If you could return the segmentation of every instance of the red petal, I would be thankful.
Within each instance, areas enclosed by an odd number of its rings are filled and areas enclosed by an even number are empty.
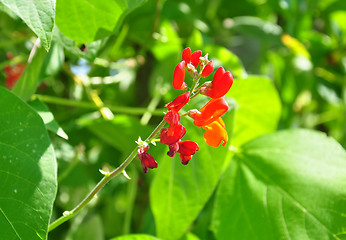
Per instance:
[[[189,101],[190,97],[190,92],[185,92],[187,93],[182,94],[177,97],[171,102],[165,105],[165,108],[166,106],[168,110],[178,111]]]
[[[227,112],[229,108],[224,98],[215,98],[217,99],[212,99],[204,106],[200,109],[200,113],[197,112],[194,116],[194,124],[199,127],[207,125],[211,123],[216,120],[226,112]]]
[[[167,153],[168,156],[173,157],[174,157],[176,153],[179,149],[179,145],[177,141],[176,143],[169,145],[169,151]]]
[[[191,59],[191,50],[188,46],[188,48],[185,48],[182,53],[182,60],[185,61],[185,64],[189,63]]]
[[[209,61],[205,67],[204,67],[202,71],[202,75],[203,77],[207,77],[209,75],[213,72],[214,68],[212,60],[210,61]]]
[[[169,134],[168,130],[166,128],[162,129],[160,135],[159,134],[160,141],[162,144],[171,145],[177,142],[184,136],[186,132],[186,128],[182,125],[180,124],[175,126],[174,127],[173,132]]]
[[[178,152],[184,155],[191,155],[195,154],[195,152],[199,150],[199,147],[197,143],[189,140],[185,140],[187,141],[180,141],[179,143],[179,147]]]
[[[191,56],[191,62],[194,66],[196,69],[198,65],[199,64],[201,55],[202,55],[202,51],[200,50],[196,50],[198,51],[193,52]]]
[[[231,87],[233,83],[233,78],[232,74],[228,71],[227,70],[220,78],[218,75],[217,79],[215,76],[217,74],[215,73],[211,88],[207,88],[204,94],[212,98],[218,98],[223,96],[228,92]]]
[[[192,158],[192,156],[190,155],[186,155],[180,154],[181,163],[184,165],[187,165],[188,163]]]
[[[183,90],[187,88],[185,81],[184,83],[185,75],[185,61],[181,61],[183,62],[178,63],[174,71],[173,76],[173,80],[172,85],[173,83],[173,88],[177,90]]]

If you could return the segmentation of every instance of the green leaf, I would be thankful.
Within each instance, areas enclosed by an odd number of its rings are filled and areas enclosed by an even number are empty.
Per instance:
[[[213,59],[214,65],[216,66],[220,66],[222,65],[226,70],[231,71],[232,75],[236,77],[243,77],[243,78],[247,76],[247,74],[239,58],[233,53],[226,48],[215,45],[209,45],[205,47],[204,48],[204,54],[208,53],[209,57],[209,59]]]
[[[25,101],[26,101],[35,93],[37,88],[41,82],[42,79],[40,79],[41,69],[46,53],[43,48],[38,48],[31,62],[27,64],[24,71],[19,80],[16,84],[13,90],[14,93]]]
[[[155,219],[156,225],[157,236],[164,239],[178,239],[184,234],[208,200],[215,188],[222,171],[224,162],[230,158],[228,146],[215,148],[209,146],[204,142],[203,135],[204,130],[193,125],[191,121],[186,122],[185,119],[181,121],[188,131],[182,140],[192,140],[198,143],[200,148],[193,157],[189,164],[185,166],[181,164],[178,154],[173,158],[169,158],[166,154],[162,157],[155,155],[156,160],[160,160],[158,169],[150,189],[151,208]]]
[[[335,140],[322,133],[309,130],[287,130],[260,137],[244,145],[231,161],[228,168],[223,177],[217,195],[213,220],[213,230],[217,239],[297,239],[301,240],[308,239],[344,239],[346,226],[346,152]]]
[[[31,107],[33,107],[40,116],[42,119],[47,129],[51,131],[61,137],[67,140],[68,138],[67,134],[64,131],[58,124],[55,120],[53,115],[50,111],[48,107],[38,99],[34,99],[36,100],[32,101],[29,103]]]
[[[28,26],[40,39],[44,48],[48,51],[50,47],[52,36],[52,30],[54,25],[55,5],[55,1],[51,0],[0,0],[2,3],[10,9],[24,21]]]
[[[68,37],[78,42],[83,43],[91,42],[112,35],[114,31],[118,28],[126,15],[144,2],[144,0],[121,0],[117,1],[111,0],[96,1],[78,0],[71,1],[67,0],[58,0],[56,8],[56,23],[62,33]]]
[[[44,125],[38,114],[30,107],[10,92],[0,87],[0,150],[1,154],[0,169],[0,226],[2,239],[46,239],[48,226],[57,189],[56,174],[57,169],[54,152],[49,139]]]
[[[120,236],[120,237],[113,238],[110,240],[158,240],[160,239],[149,235],[143,234],[131,234],[133,235]]]
[[[238,146],[258,136],[275,131],[281,114],[281,103],[278,94],[271,81],[267,77],[261,76],[250,76],[245,79],[236,79],[232,87],[226,96],[234,98],[236,101],[237,109],[235,115],[235,121],[232,141],[232,145]]]

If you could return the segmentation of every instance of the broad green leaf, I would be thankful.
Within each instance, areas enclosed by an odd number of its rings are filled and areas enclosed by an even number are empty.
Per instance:
[[[259,76],[250,76],[245,79],[236,79],[232,87],[226,96],[227,97],[235,98],[237,107],[236,108],[234,128],[232,140],[232,145],[238,146],[258,136],[275,131],[281,114],[281,103],[277,92],[272,83],[267,77]]]
[[[51,131],[61,137],[67,140],[68,138],[67,134],[64,131],[58,124],[55,120],[53,115],[50,111],[48,107],[38,99],[34,99],[36,100],[30,102],[29,105],[35,109],[42,119],[47,129]]]
[[[24,21],[28,26],[40,39],[44,48],[48,51],[50,47],[52,36],[52,30],[54,25],[55,5],[55,0],[0,0],[2,3],[10,9]]]
[[[56,7],[56,24],[61,32],[68,37],[80,43],[88,43],[112,35],[114,31],[118,28],[126,15],[144,2],[144,0],[137,0],[133,1],[129,0],[121,0],[117,1],[111,0],[96,1],[78,0],[71,1],[67,0],[58,0]]]
[[[209,45],[205,47],[204,46],[204,50],[203,54],[209,53],[208,54],[210,59],[214,60],[213,61],[215,66],[222,66],[227,70],[231,72],[235,77],[240,77],[244,78],[248,75],[247,74],[239,58],[233,53],[226,48],[215,45]]]
[[[214,190],[222,171],[224,162],[230,158],[228,146],[215,148],[209,146],[204,142],[203,135],[204,129],[195,127],[191,122],[184,119],[182,123],[188,131],[182,140],[189,140],[196,141],[199,145],[200,149],[193,157],[189,164],[185,166],[181,164],[178,154],[173,158],[169,158],[166,154],[162,157],[155,155],[156,159],[160,160],[158,168],[150,190],[150,202],[156,225],[157,236],[163,239],[179,239],[187,230],[202,209]],[[227,128],[228,120],[225,124]]]
[[[301,240],[310,239],[344,239],[346,226],[346,152],[334,139],[327,137],[324,133],[308,130],[295,129],[283,131],[259,137],[243,146],[231,161],[221,181],[216,200],[212,226],[217,240],[226,239],[297,239]]]
[[[31,62],[27,64],[24,71],[19,80],[16,84],[13,90],[14,93],[25,101],[26,101],[35,93],[37,88],[41,82],[40,76],[43,62],[44,62],[46,52],[42,48],[38,48]]]
[[[7,90],[0,88],[0,159],[0,220],[1,238],[9,240],[14,239],[46,239],[48,226],[57,189],[56,176],[56,164],[54,152],[49,139],[44,125],[39,115],[29,106]]]
[[[158,240],[160,239],[149,235],[143,234],[130,234],[132,235],[127,235],[114,238],[110,239],[113,240]]]

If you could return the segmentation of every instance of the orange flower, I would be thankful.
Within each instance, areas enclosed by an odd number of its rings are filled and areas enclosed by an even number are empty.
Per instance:
[[[222,141],[222,146],[224,146],[227,144],[228,140],[228,136],[227,132],[225,128],[225,124],[221,117],[207,125],[203,126],[203,130],[204,128],[206,131],[204,134],[204,138],[207,144],[213,147],[218,147]]]
[[[199,110],[190,110],[188,114],[194,119],[194,124],[199,127],[201,127],[207,125],[216,120],[220,117],[226,112],[227,112],[229,108],[224,98],[215,98],[217,99],[212,99],[204,106],[198,111]]]

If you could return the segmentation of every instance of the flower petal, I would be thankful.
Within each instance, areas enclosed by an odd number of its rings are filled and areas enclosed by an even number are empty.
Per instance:
[[[190,92],[186,92],[186,93],[180,95],[174,99],[174,100],[164,106],[169,110],[173,110],[178,112],[190,99]]]
[[[202,55],[202,51],[200,50],[198,50],[194,52],[191,55],[191,62],[194,66],[196,69],[198,65],[199,64],[201,55]]]
[[[216,120],[220,117],[226,112],[227,112],[229,108],[225,99],[221,97],[222,98],[218,98],[212,99],[196,113],[194,111],[194,116],[192,115],[189,116],[194,117],[194,123],[195,125],[200,127],[206,125],[207,125]]]
[[[187,86],[185,82],[184,83],[185,75],[185,61],[180,61],[182,62],[178,63],[174,71],[173,76],[173,80],[172,84],[174,89],[179,90],[183,90],[187,88]]]
[[[218,147],[223,141],[222,146],[224,146],[227,144],[228,140],[228,135],[226,130],[225,127],[224,121],[220,118],[218,120],[213,122],[208,125],[202,127],[207,131],[204,134],[204,138],[207,144],[213,147]]]

